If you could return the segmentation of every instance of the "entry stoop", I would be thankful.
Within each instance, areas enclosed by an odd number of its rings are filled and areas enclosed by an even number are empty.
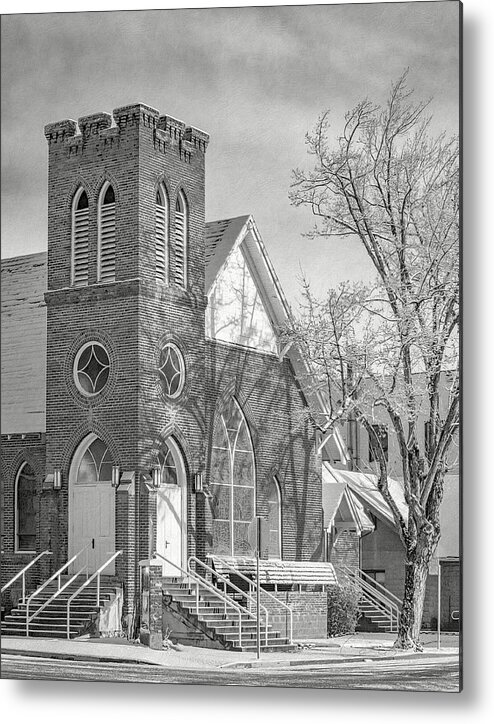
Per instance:
[[[67,628],[67,604],[70,597],[80,586],[82,581],[78,579],[72,582],[29,623],[29,637],[60,638],[74,638],[83,634],[96,631],[99,613],[114,599],[120,588],[111,577],[106,578],[102,576],[100,586],[100,606],[96,604],[97,594],[97,586],[96,581],[91,582],[70,605],[70,620]],[[23,601],[5,617],[1,624],[1,636],[27,636],[26,613],[27,604]],[[30,616],[42,607],[58,589],[58,585],[55,580],[43,590],[30,605],[29,612]],[[62,577],[62,585],[68,581],[69,577]]]
[[[255,651],[257,647],[256,621],[252,618],[242,619],[240,635],[239,633],[238,614],[226,609],[214,593],[201,589],[197,592],[195,581],[186,581],[176,578],[163,578],[163,631],[169,630],[170,639],[188,645],[239,651]],[[266,641],[266,629],[263,621],[261,628],[261,651],[294,651],[297,647],[268,624]]]

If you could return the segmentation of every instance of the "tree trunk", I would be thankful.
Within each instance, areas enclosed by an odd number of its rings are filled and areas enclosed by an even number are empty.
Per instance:
[[[400,620],[398,628],[398,635],[394,645],[395,648],[421,650],[420,637],[423,609],[430,557],[434,547],[431,538],[422,532],[420,536],[413,554],[407,557],[405,568],[405,587]]]

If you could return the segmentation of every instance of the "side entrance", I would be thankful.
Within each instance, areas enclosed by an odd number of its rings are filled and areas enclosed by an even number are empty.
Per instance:
[[[157,492],[157,514],[156,551],[167,559],[163,564],[163,576],[183,577],[180,569],[185,569],[187,561],[186,540],[187,518],[186,474],[184,461],[181,451],[173,438],[167,438],[158,457],[161,470],[161,485]]]

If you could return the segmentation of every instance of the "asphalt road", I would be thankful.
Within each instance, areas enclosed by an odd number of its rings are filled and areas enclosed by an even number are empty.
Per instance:
[[[434,660],[395,660],[280,668],[249,669],[179,670],[144,664],[129,664],[121,663],[72,661],[8,655],[3,655],[2,660],[1,679],[31,679],[150,683],[164,683],[200,685],[258,686],[352,689],[374,689],[447,692],[459,692],[459,672],[457,663],[448,659]]]

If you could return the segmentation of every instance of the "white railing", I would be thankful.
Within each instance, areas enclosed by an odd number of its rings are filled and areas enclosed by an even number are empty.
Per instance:
[[[267,591],[260,585],[260,590],[261,594],[273,600],[287,610],[287,629],[286,634],[290,644],[293,642],[293,612],[290,606],[282,601],[273,594]],[[234,574],[249,584],[249,595],[252,597],[257,594],[257,584],[251,579],[229,564],[223,559],[217,556],[216,557],[219,561],[229,572]]]
[[[203,578],[193,570],[187,570],[159,553],[155,552],[153,557],[159,558],[179,571],[186,580],[191,579],[196,585],[196,615],[199,615],[199,588],[203,588],[213,594],[222,601],[225,613],[228,607],[232,609],[238,614],[238,627],[239,647],[242,647],[242,615],[246,614],[250,616],[250,612],[245,609]]]
[[[359,591],[362,599],[373,606],[376,612],[385,617],[389,621],[390,632],[397,631],[401,613],[401,603],[399,599],[387,589],[372,578],[360,569],[353,569],[345,565],[337,566],[337,569],[342,572],[343,576],[355,584]]]
[[[227,586],[247,600],[251,606],[257,607],[257,600],[249,593],[247,593],[233,583],[227,578],[223,576],[210,566],[195,556],[191,556],[188,560],[188,568],[190,572],[192,570],[191,563],[195,563],[196,568],[198,564],[218,580],[222,582],[224,587],[223,592],[228,596],[226,589]],[[264,605],[260,604],[260,608],[263,610],[264,616],[265,644],[268,645],[269,612]],[[257,620],[257,614],[254,614],[250,608],[244,607],[245,609],[256,622]],[[194,568],[194,571],[197,575],[197,571]],[[217,590],[220,590],[217,585]]]
[[[38,555],[30,562],[10,580],[0,589],[2,594],[18,579],[22,576],[22,603],[25,603],[25,575],[28,570],[39,560],[46,555],[53,555],[53,552],[47,550],[42,552]]]
[[[75,580],[80,575],[88,571],[88,551],[89,545],[87,545],[62,566],[26,600],[26,636],[29,637],[29,625],[36,616],[37,616]],[[30,617],[29,612],[30,606],[34,599],[55,579],[58,579],[58,587],[54,594],[49,598],[38,608],[33,613]],[[84,553],[86,553],[86,564],[63,585],[61,583],[61,577],[63,572]]]
[[[111,555],[111,557],[103,564],[90,576],[83,583],[70,597],[67,602],[66,620],[67,624],[67,638],[70,639],[70,609],[72,602],[80,593],[84,591],[89,584],[96,578],[97,582],[96,591],[96,606],[100,607],[100,583],[101,573],[124,551],[120,550]]]

